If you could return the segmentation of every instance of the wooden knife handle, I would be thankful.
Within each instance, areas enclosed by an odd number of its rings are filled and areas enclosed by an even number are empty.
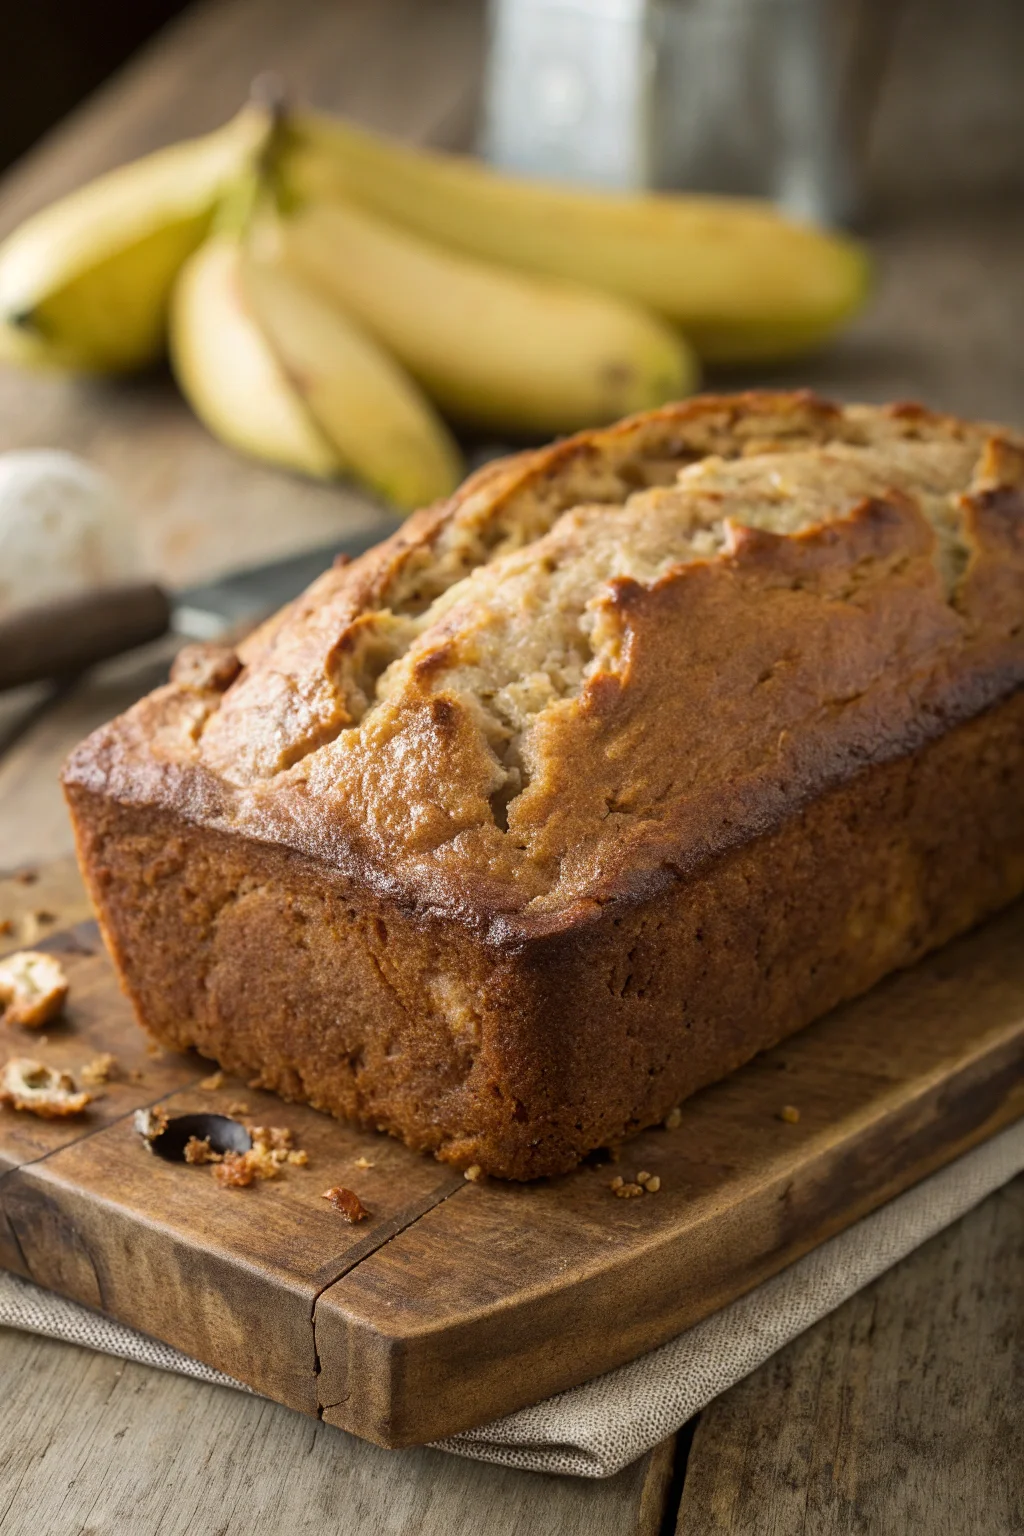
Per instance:
[[[166,592],[154,583],[134,583],[80,593],[0,617],[0,691],[36,681],[76,675],[96,663],[162,636],[170,628],[171,606]]]

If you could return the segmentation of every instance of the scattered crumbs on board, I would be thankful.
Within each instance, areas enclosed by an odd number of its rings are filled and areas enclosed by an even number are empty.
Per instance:
[[[85,1063],[81,1068],[79,1074],[82,1082],[87,1086],[97,1086],[107,1083],[117,1076],[119,1072],[119,1064],[116,1057],[111,1053],[105,1052]]]
[[[660,1177],[645,1170],[641,1170],[637,1174],[635,1180],[627,1181],[620,1175],[614,1176],[609,1185],[609,1189],[619,1198],[635,1198],[647,1194],[654,1194],[660,1191],[661,1187]]]

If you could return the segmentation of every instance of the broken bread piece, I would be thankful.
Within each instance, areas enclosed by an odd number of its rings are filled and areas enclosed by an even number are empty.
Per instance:
[[[70,1073],[50,1068],[38,1061],[28,1058],[10,1058],[0,1072],[0,1103],[18,1111],[28,1112],[45,1119],[63,1118],[81,1113],[93,1101],[89,1092],[79,1091]]]
[[[57,958],[42,951],[17,951],[0,960],[0,1023],[31,1028],[39,1027],[55,1018],[63,1008],[68,992],[68,980]]]

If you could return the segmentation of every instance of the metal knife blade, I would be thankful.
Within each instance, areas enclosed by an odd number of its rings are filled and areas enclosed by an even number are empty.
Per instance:
[[[396,521],[382,518],[369,526],[317,548],[240,570],[171,595],[156,583],[144,582],[82,592],[0,617],[0,691],[39,681],[76,677],[95,664],[174,632],[187,639],[208,640],[239,635],[297,596],[341,554],[355,557],[396,530]]]

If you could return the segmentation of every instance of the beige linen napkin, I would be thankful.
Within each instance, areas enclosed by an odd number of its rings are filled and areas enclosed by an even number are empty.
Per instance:
[[[437,1442],[438,1448],[460,1455],[529,1470],[592,1477],[610,1476],[654,1446],[710,1401],[763,1363],[769,1356],[1024,1169],[1024,1123],[1020,1121],[794,1263],[771,1280],[658,1349],[594,1380],[476,1429]],[[161,1343],[0,1270],[0,1324],[47,1335],[221,1385],[248,1390],[239,1383]]]

